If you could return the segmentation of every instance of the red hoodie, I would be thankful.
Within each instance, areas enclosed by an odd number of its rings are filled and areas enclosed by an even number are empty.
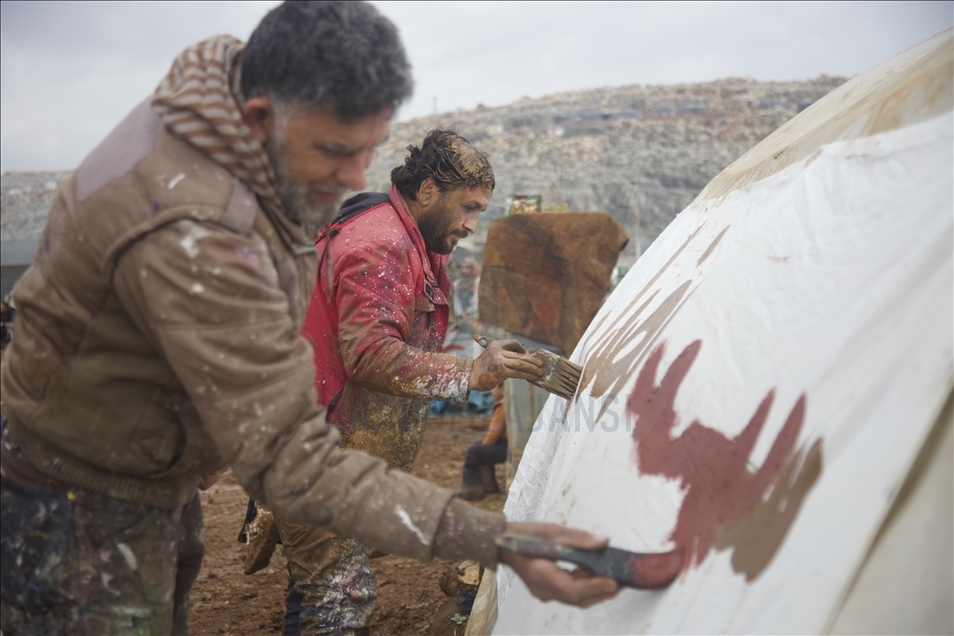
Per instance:
[[[437,399],[466,402],[472,361],[439,352],[446,335],[448,320],[447,296],[450,286],[446,257],[428,251],[415,221],[409,215],[396,188],[392,187],[389,194],[364,193],[345,202],[338,220],[329,225],[317,238],[318,278],[301,333],[312,343],[317,371],[316,387],[319,401],[330,408],[329,420],[340,428],[346,444],[386,458],[394,465],[409,468],[419,447],[430,400]]]

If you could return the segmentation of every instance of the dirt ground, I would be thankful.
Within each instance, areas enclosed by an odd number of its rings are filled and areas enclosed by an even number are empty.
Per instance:
[[[250,576],[243,575],[244,546],[237,541],[247,503],[247,496],[228,471],[217,484],[202,494],[205,522],[206,554],[202,569],[191,594],[190,633],[197,636],[225,634],[245,635],[262,634],[282,634],[287,577],[284,555],[279,545],[268,567]],[[427,564],[389,554],[371,558],[380,597],[370,626],[372,634],[418,634],[440,636],[461,636],[467,626],[451,620],[459,612],[456,598],[446,597],[439,584],[442,575],[451,574],[458,564],[438,561]],[[455,490],[460,484],[464,453],[469,445],[480,440],[489,423],[489,417],[454,416],[431,419],[413,474]],[[488,497],[477,504],[488,510],[502,510],[505,494]],[[503,486],[503,464],[497,467],[498,482]]]

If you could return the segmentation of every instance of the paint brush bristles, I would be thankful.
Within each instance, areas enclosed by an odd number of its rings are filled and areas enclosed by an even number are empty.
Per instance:
[[[541,349],[534,353],[544,364],[545,376],[539,381],[529,381],[533,384],[553,394],[568,400],[574,396],[580,381],[583,368],[552,352]]]

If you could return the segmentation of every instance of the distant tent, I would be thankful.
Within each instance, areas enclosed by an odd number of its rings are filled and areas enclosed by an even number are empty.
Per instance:
[[[722,172],[654,243],[608,299],[575,348],[572,359],[585,367],[575,400],[550,398],[535,426],[506,505],[508,518],[556,521],[611,536],[614,546],[640,551],[663,551],[679,545],[687,551],[683,574],[669,589],[657,592],[625,590],[616,598],[589,611],[536,601],[505,567],[497,572],[497,604],[485,577],[468,634],[493,626],[496,633],[952,633],[954,604],[952,388],[954,384],[954,42],[949,29],[858,76],[799,114]]]

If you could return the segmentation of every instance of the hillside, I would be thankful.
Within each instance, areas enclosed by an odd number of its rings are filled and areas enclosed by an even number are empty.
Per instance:
[[[442,113],[393,125],[389,141],[380,149],[368,173],[369,190],[386,190],[391,169],[403,160],[407,144],[420,143],[428,130],[438,126],[453,126],[492,158],[498,184],[488,210],[482,217],[478,235],[484,234],[491,221],[502,215],[508,194],[541,194],[545,208],[581,211],[604,210],[613,215],[645,248],[717,173],[791,117],[845,81],[841,78],[823,76],[809,81],[777,83],[733,78],[701,84],[634,86],[585,90],[522,100],[506,106]],[[5,173],[0,184],[0,240],[37,239],[56,188],[69,172]],[[630,259],[635,253],[635,240],[626,250]]]
[[[729,79],[700,84],[641,86],[593,89],[524,100],[502,107],[443,113],[394,125],[389,142],[381,148],[369,172],[369,189],[385,189],[391,167],[403,160],[406,145],[420,142],[431,127],[452,126],[490,155],[498,185],[481,225],[483,233],[491,221],[503,214],[508,194],[542,194],[544,208],[559,209],[564,202],[573,211],[603,210],[613,215],[633,238],[637,232],[635,210],[640,210],[639,231],[644,249],[716,174],[794,115],[844,82],[844,78],[821,77],[805,82],[769,83],[743,79]],[[635,252],[635,240],[626,251]]]

